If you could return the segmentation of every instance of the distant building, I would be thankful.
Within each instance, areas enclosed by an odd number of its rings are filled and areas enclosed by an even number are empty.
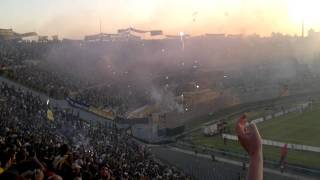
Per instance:
[[[308,32],[308,38],[320,38],[320,32],[317,32],[312,29],[311,28]]]
[[[48,42],[48,36],[38,36],[38,41],[41,42]]]
[[[22,33],[22,34],[14,32],[12,29],[0,29],[0,39],[5,40],[20,40],[25,37],[35,36],[38,34],[34,32]]]
[[[52,38],[53,41],[59,41],[59,39],[58,35],[53,35]]]
[[[88,35],[84,37],[84,40],[88,42],[106,41],[122,41],[135,40],[139,40],[143,39],[139,36],[133,34],[133,33],[126,31],[121,31],[117,34],[113,34],[101,33],[92,35]]]
[[[204,35],[206,36],[204,37],[213,38],[225,38],[225,34],[221,33],[222,34],[212,34],[208,33]]]
[[[228,38],[239,39],[243,38],[243,34],[228,34],[227,36]]]
[[[13,36],[14,34],[13,30],[11,29],[0,29],[0,36]]]
[[[111,41],[111,38],[112,34],[100,33],[99,34],[89,35],[85,36],[84,39],[86,41]]]

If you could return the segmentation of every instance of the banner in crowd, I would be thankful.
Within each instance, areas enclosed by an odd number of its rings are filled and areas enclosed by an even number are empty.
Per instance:
[[[113,112],[111,111],[105,111],[101,109],[93,107],[94,106],[90,106],[89,109],[89,111],[105,118],[107,118],[113,120],[115,119],[115,116]]]

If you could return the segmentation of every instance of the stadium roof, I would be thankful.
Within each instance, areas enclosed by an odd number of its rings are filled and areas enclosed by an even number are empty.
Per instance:
[[[21,33],[17,33],[15,32],[11,29],[0,29],[0,39],[9,40],[15,40],[19,39],[18,40],[25,37],[33,36],[37,36],[37,33],[33,32]]]

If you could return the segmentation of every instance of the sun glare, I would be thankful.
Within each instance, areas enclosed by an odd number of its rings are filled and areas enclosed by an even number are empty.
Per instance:
[[[292,0],[288,1],[288,14],[294,23],[301,23],[303,22],[309,25],[310,26],[318,25],[320,21],[320,13],[319,9],[320,5],[320,1],[318,0],[301,0],[291,1]]]

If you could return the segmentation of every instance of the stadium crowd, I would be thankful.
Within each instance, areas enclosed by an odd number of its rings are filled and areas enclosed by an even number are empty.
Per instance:
[[[105,86],[103,87],[86,89],[75,94],[69,96],[73,99],[84,104],[94,105],[95,106],[104,109],[106,108],[111,109],[118,115],[124,115],[128,111],[130,107],[133,108],[137,108],[149,103],[148,95],[142,92],[131,87],[131,89],[114,86]]]
[[[127,91],[127,84],[117,87],[113,85],[108,85],[95,77],[103,75],[92,75],[92,71],[88,70],[88,72],[79,71],[78,67],[74,67],[72,71],[67,67],[56,66],[51,64],[50,61],[56,61],[56,59],[51,59],[48,57],[50,53],[49,49],[55,49],[59,48],[59,44],[51,43],[21,42],[7,42],[0,45],[0,74],[19,83],[46,94],[53,98],[62,99],[69,97],[84,104],[92,105],[98,108],[111,108],[118,114],[123,114],[128,110],[128,106],[141,106],[144,102],[137,102],[147,98],[133,88],[129,91]],[[81,55],[75,57],[71,56],[71,60],[67,59],[66,62],[73,61]],[[90,62],[86,62],[85,66],[90,66]],[[87,73],[89,76],[82,75]],[[103,86],[100,84],[106,84]]]
[[[104,91],[96,89],[91,89],[89,90],[85,90],[79,93],[75,94],[72,98],[77,101],[83,103],[83,104],[94,105],[103,109],[106,108],[111,108],[118,114],[122,114],[127,110],[128,106],[123,102],[125,102],[125,98],[121,96],[112,96],[108,95],[108,91],[110,95],[112,93],[107,89],[104,90]]]
[[[1,65],[12,66],[19,65],[23,64],[23,61],[28,60],[39,60],[43,59],[46,53],[49,49],[47,48],[51,45],[49,44],[33,42],[25,42],[21,43],[17,42],[11,42],[1,41],[0,46],[0,53]]]
[[[60,99],[68,95],[68,92],[65,85],[68,81],[67,77],[63,78],[62,78],[54,72],[49,72],[36,67],[31,66],[29,67],[25,67],[17,69],[14,70],[14,74],[11,78],[17,82],[19,83],[27,86],[38,91],[43,92],[47,94],[51,97],[59,98]]]
[[[79,118],[79,115],[74,113],[70,110],[53,107],[31,93],[17,88],[8,86],[6,83],[2,83],[0,87],[0,167],[0,179],[34,179],[38,180],[43,179],[191,179],[176,169],[162,164],[156,161],[146,147],[132,140],[125,130],[104,127],[100,124],[89,123]],[[52,110],[54,119],[51,121],[47,114],[48,109]]]

